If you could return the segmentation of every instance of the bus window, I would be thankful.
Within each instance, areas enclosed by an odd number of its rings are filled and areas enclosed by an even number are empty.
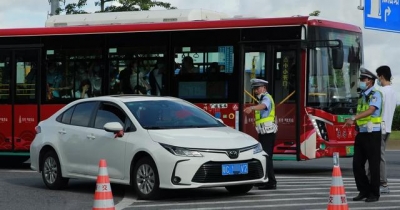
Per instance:
[[[243,83],[244,81],[244,90],[246,91],[244,97],[244,103],[254,103],[255,101],[253,95],[253,90],[251,87],[250,80],[254,78],[257,78],[266,79],[266,70],[265,68],[266,54],[263,49],[257,50],[257,51],[253,49],[248,52],[245,53],[245,61],[244,78]]]
[[[16,100],[22,101],[27,100],[32,100],[36,99],[36,87],[37,69],[38,55],[38,51],[34,50],[25,50],[21,51],[16,51],[15,56],[16,86]]]
[[[10,55],[11,55],[9,51],[4,51],[6,52],[1,51],[0,56],[0,100],[5,100],[10,98],[9,91],[10,91],[9,88],[11,73],[10,59]]]
[[[102,56],[101,49],[77,49],[71,50],[67,49],[59,50],[47,50],[46,58],[47,62],[45,66],[46,70],[46,86],[47,90],[46,95],[46,100],[68,100],[76,98],[100,96],[106,94],[104,93],[103,80],[105,69],[103,63],[101,60]]]
[[[174,90],[177,97],[185,99],[231,99],[228,96],[229,89],[232,88],[234,82],[231,78],[234,71],[233,52],[233,46],[217,46],[213,47],[175,47],[175,68],[173,69],[174,73]]]
[[[128,94],[137,93],[147,95],[165,95],[168,89],[167,74],[165,67],[166,63],[165,57],[166,51],[166,47],[161,46],[159,47],[114,47],[108,49],[109,64],[109,90],[110,94],[118,94],[123,93]]]

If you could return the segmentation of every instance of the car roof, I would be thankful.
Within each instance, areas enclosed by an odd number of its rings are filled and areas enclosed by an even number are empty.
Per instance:
[[[146,101],[165,100],[181,100],[179,99],[174,97],[164,96],[157,96],[145,95],[127,94],[124,94],[120,95],[112,95],[95,97],[78,100],[81,102],[84,101],[100,101],[98,100],[105,101],[115,101],[113,102],[119,101],[125,103],[125,102],[142,101]]]

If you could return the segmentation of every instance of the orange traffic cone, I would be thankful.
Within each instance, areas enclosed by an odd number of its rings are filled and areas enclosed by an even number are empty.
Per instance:
[[[114,202],[109,179],[106,161],[107,160],[101,159],[99,163],[99,172],[97,178],[96,188],[94,198],[94,202],[92,210],[115,210]]]
[[[340,167],[336,164],[333,169],[332,177],[332,181],[330,190],[330,194],[328,204],[327,210],[349,210],[348,205],[342,178]]]

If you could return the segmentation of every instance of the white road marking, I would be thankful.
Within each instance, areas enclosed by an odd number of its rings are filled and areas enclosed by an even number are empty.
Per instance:
[[[115,209],[118,210],[122,210],[130,206],[137,201],[137,199],[133,193],[133,189],[126,189],[125,192],[124,196],[121,201],[116,204],[115,205]]]
[[[34,172],[38,173],[36,171],[30,170],[21,170],[5,169],[0,169],[0,172],[9,173],[36,173]]]

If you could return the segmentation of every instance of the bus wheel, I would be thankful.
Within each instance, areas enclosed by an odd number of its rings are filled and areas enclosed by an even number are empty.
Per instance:
[[[226,186],[225,188],[232,194],[237,195],[244,194],[250,191],[253,187],[253,185],[236,185],[234,186]]]
[[[62,177],[62,175],[60,163],[57,154],[53,151],[48,151],[44,156],[41,170],[42,176],[42,178],[45,184],[49,189],[56,190],[62,189],[66,187],[68,183],[69,179],[65,178]]]
[[[159,182],[159,178],[157,168],[153,160],[149,157],[144,157],[138,161],[135,165],[133,172],[131,175],[132,182],[131,183],[138,196],[139,199],[148,200],[154,200],[159,198],[161,193],[161,189],[159,187],[160,183]]]

